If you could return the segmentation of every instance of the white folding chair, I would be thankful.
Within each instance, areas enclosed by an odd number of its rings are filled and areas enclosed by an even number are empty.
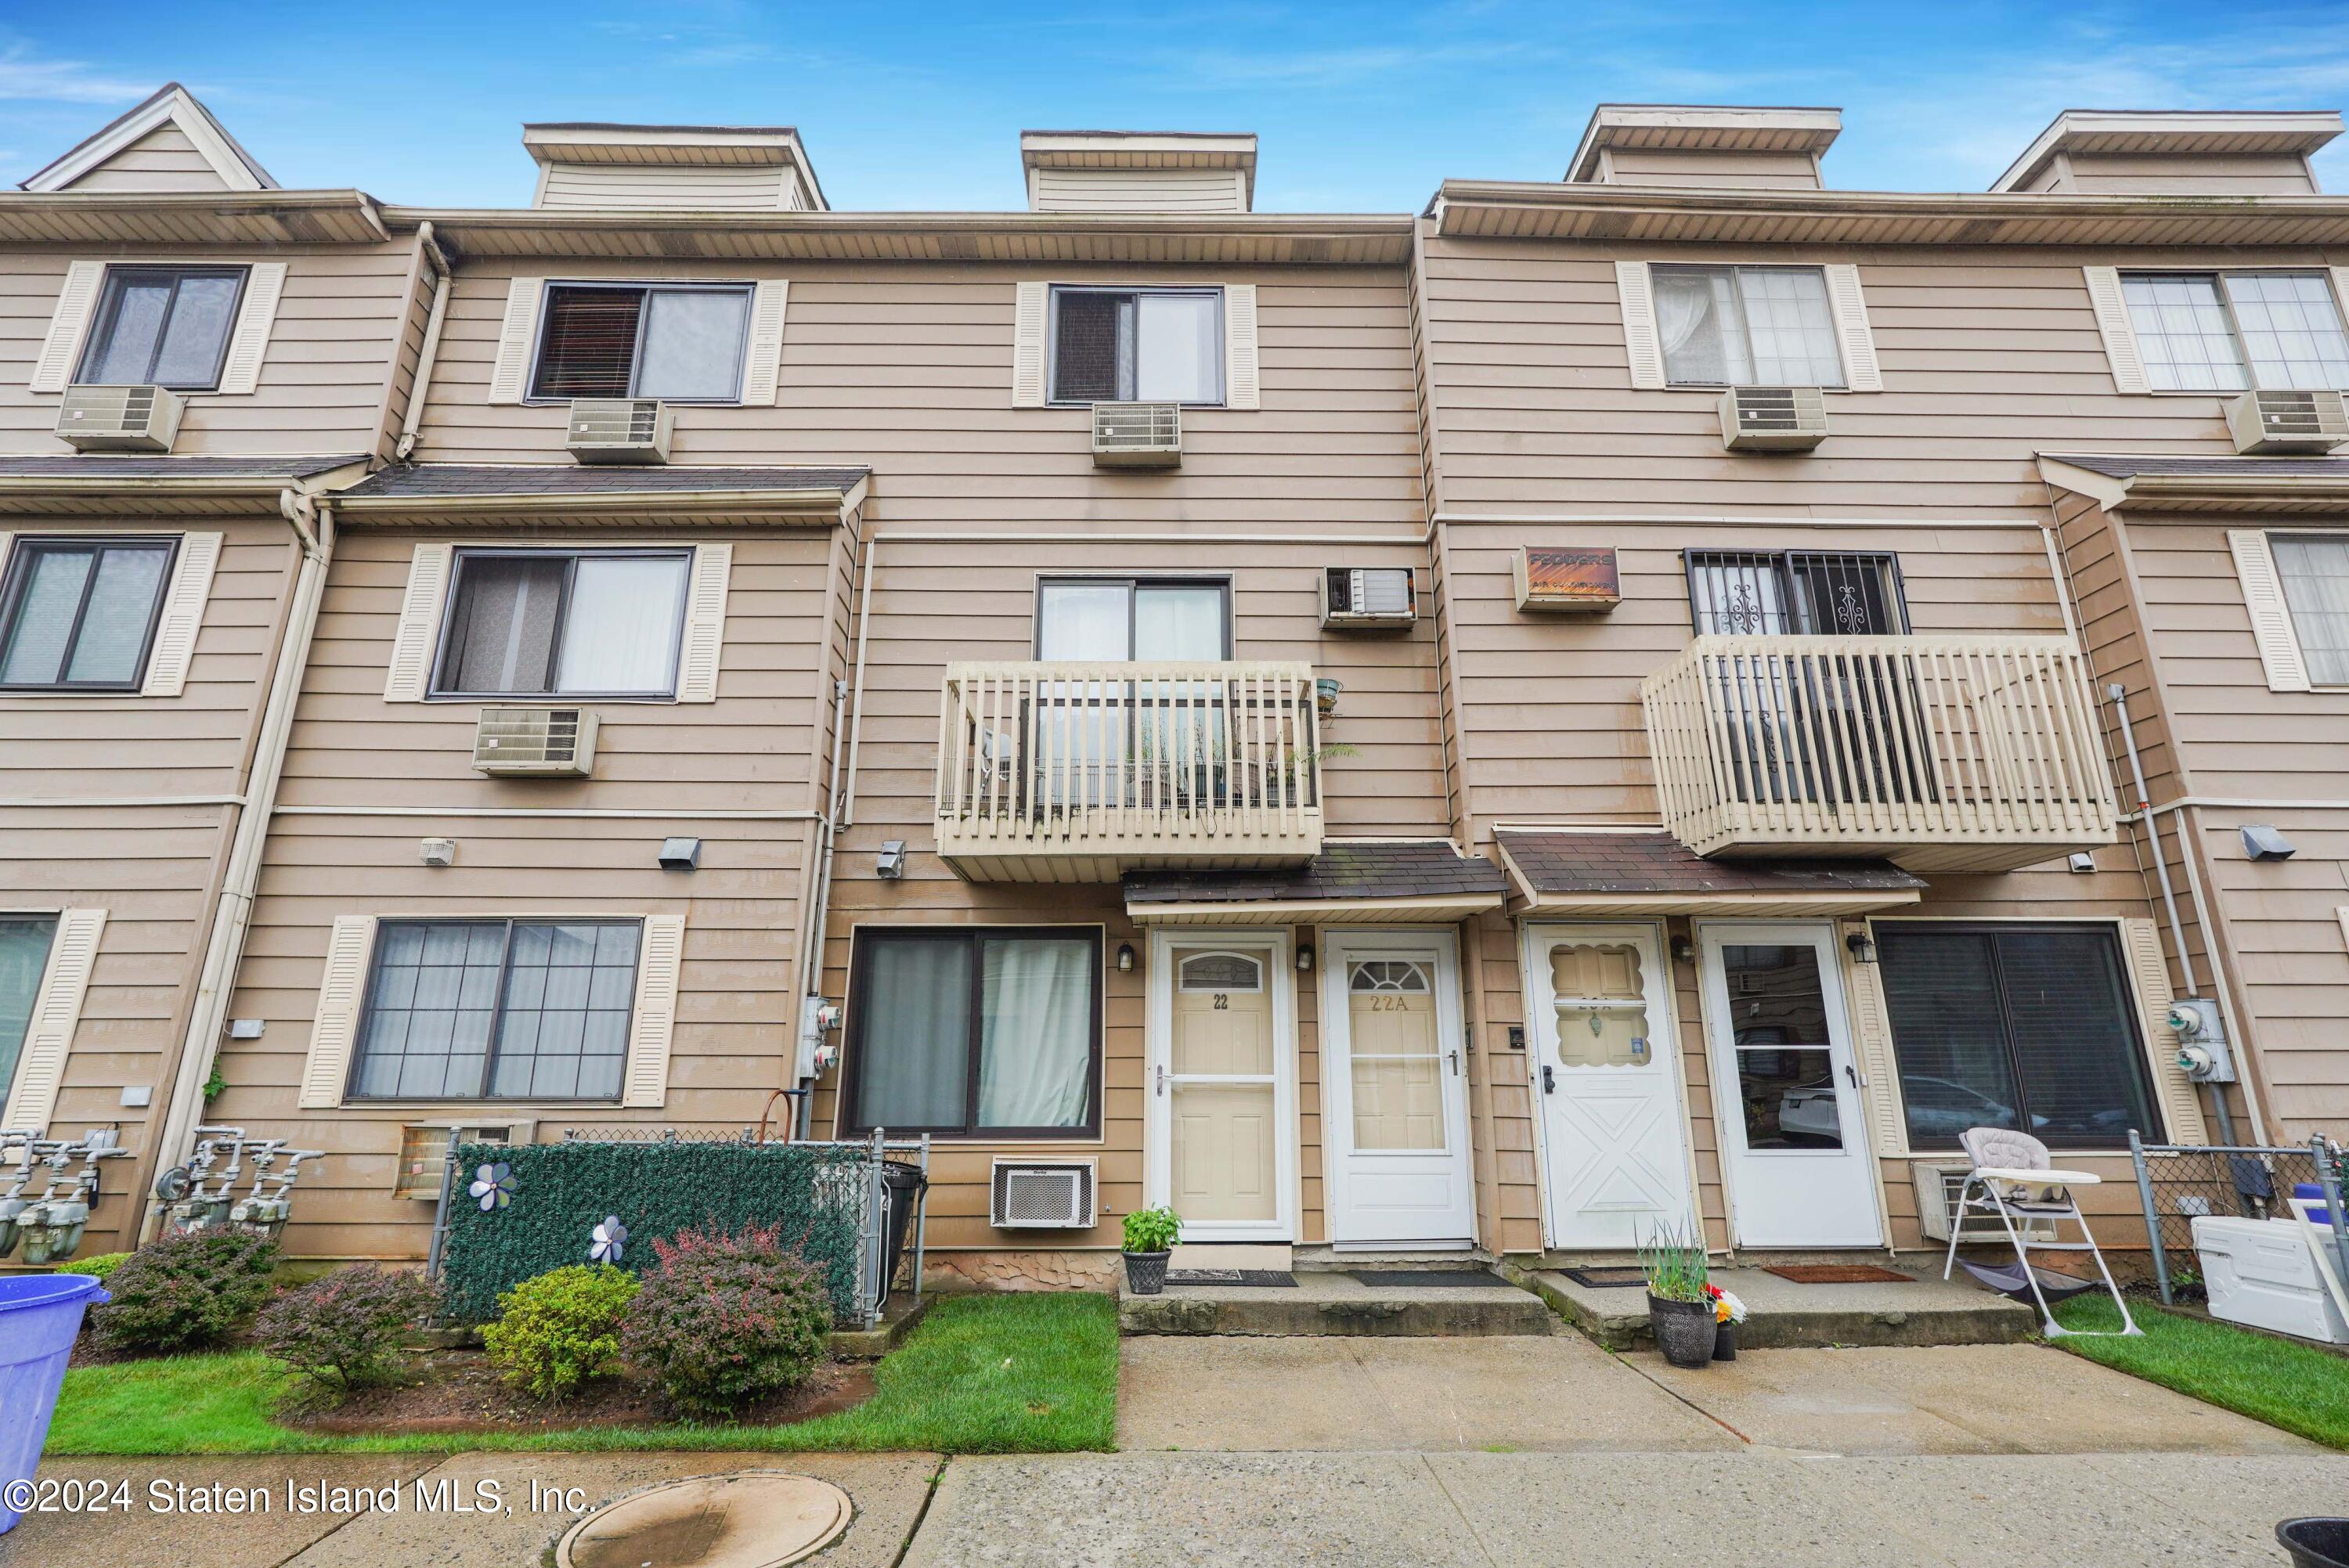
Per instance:
[[[1960,1135],[1971,1165],[1953,1212],[1944,1278],[1949,1279],[1967,1215],[1996,1215],[2016,1253],[2015,1270],[1966,1263],[1967,1271],[1989,1287],[2021,1302],[2026,1294],[2038,1306],[2046,1337],[2142,1336],[2103,1258],[2072,1189],[2101,1184],[2094,1173],[2054,1168],[2047,1146],[2027,1134],[2001,1128],[1977,1127]],[[2051,1290],[2058,1300],[2095,1288],[2094,1283],[2044,1274],[2030,1263],[2031,1244],[2016,1222],[2045,1222],[2058,1239],[2035,1243],[2038,1250],[2089,1253],[2125,1326],[2118,1331],[2073,1331],[2054,1321],[2047,1300]],[[2081,1241],[2061,1242],[2057,1222],[2067,1220],[2079,1226]]]

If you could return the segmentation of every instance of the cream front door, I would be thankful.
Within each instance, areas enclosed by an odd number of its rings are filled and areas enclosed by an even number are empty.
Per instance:
[[[1528,923],[1523,930],[1534,1091],[1540,1110],[1550,1244],[1563,1249],[1630,1249],[1664,1225],[1688,1232],[1695,1225],[1670,985],[1655,925],[1631,923],[1568,925]]]
[[[1185,1241],[1295,1240],[1294,1028],[1284,935],[1247,934],[1154,943],[1150,1168],[1152,1201],[1169,1204],[1182,1217]]]
[[[1474,1244],[1474,1201],[1455,940],[1451,933],[1330,933],[1323,940],[1324,1088],[1329,1236],[1334,1245],[1460,1248]]]

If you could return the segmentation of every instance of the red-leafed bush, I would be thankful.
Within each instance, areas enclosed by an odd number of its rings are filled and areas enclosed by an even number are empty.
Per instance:
[[[263,1308],[254,1325],[254,1342],[333,1396],[390,1379],[404,1336],[438,1307],[439,1292],[419,1274],[357,1263],[279,1295]]]
[[[826,1357],[832,1314],[825,1275],[780,1242],[778,1230],[751,1228],[732,1235],[690,1231],[652,1243],[656,1256],[620,1333],[623,1356],[633,1368],[656,1379],[678,1408],[696,1417],[723,1418],[762,1397],[802,1384]]]

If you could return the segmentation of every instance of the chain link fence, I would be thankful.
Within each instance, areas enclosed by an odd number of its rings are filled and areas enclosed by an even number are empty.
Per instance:
[[[2304,1146],[2185,1146],[2146,1144],[2132,1131],[2129,1142],[2160,1300],[2202,1300],[2205,1287],[2191,1226],[2197,1217],[2237,1217],[2261,1220],[2294,1218],[2289,1202],[2299,1186],[2313,1186],[2323,1193],[2344,1275],[2349,1278],[2349,1216],[2344,1216],[2341,1197],[2344,1150],[2320,1136]]]

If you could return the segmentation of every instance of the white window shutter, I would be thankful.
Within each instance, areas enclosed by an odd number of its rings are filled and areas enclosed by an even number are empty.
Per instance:
[[[1016,407],[1041,407],[1046,402],[1046,376],[1045,369],[1050,285],[1042,282],[1022,282],[1016,284],[1012,406]]]
[[[107,916],[105,910],[67,909],[60,913],[25,1037],[13,1088],[0,1108],[0,1126],[32,1130],[45,1135],[54,1113],[66,1063],[78,1023]]]
[[[1635,388],[1661,389],[1667,385],[1654,313],[1649,265],[1643,262],[1617,262],[1616,266],[1619,305],[1631,382]]]
[[[1257,285],[1251,284],[1225,286],[1226,407],[1236,409],[1257,409],[1260,407],[1260,377],[1258,368]]]
[[[285,263],[258,263],[250,268],[217,390],[223,395],[246,395],[255,392],[260,368],[264,358],[288,268]]]
[[[378,922],[374,915],[338,916],[334,923],[323,970],[312,1033],[297,1099],[300,1109],[332,1109],[341,1104],[349,1076],[363,995]]]
[[[2175,1144],[2200,1144],[2208,1140],[2198,1088],[2177,1063],[2179,1040],[2168,1021],[2173,999],[2169,975],[2155,922],[2149,918],[2130,918],[2123,922],[2128,961],[2135,978],[2144,1037],[2151,1053],[2155,1091],[2167,1129],[2167,1141]],[[2154,851],[2159,852],[2158,835]]]
[[[2349,266],[2336,266],[2329,269],[2335,307],[2344,322],[2349,322]]]
[[[104,277],[105,263],[97,261],[76,261],[69,264],[47,335],[29,383],[29,390],[37,393],[61,393],[71,380]]]
[[[2269,686],[2273,691],[2307,691],[2313,687],[2266,532],[2257,530],[2230,530],[2227,536]]]
[[[788,287],[786,279],[760,280],[754,291],[747,347],[742,402],[746,406],[771,406],[777,401],[780,387],[780,363]]]
[[[487,400],[493,404],[517,404],[526,394],[531,356],[545,279],[539,277],[516,276],[511,280]]]
[[[2083,268],[2091,304],[2106,352],[2116,391],[2123,394],[2146,394],[2150,388],[2116,268],[2106,266],[2086,266]]]
[[[416,544],[388,665],[385,700],[409,702],[421,701],[426,693],[451,569],[453,548],[450,544],[428,542]]]
[[[1849,988],[1856,1051],[1865,1080],[1864,1097],[1875,1155],[1882,1159],[1907,1153],[1905,1116],[1900,1099],[1897,1061],[1878,965],[1847,962],[1843,968]]]
[[[192,532],[182,536],[166,592],[140,694],[149,696],[177,696],[182,693],[224,536],[217,532]]]
[[[665,1103],[676,1015],[685,922],[681,916],[651,916],[645,919],[623,1101],[624,1108],[657,1109]]]
[[[678,682],[677,701],[698,703],[716,701],[730,565],[731,544],[702,544],[695,547]]]
[[[1831,264],[1824,267],[1825,281],[1845,366],[1847,389],[1853,392],[1879,392],[1884,388],[1857,265]]]

